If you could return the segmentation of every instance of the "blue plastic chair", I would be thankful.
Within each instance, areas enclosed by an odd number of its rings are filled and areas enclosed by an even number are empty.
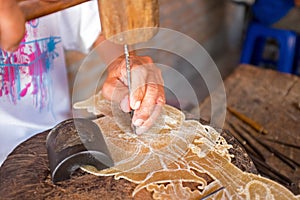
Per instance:
[[[293,31],[277,29],[269,27],[253,22],[249,26],[247,32],[245,40],[240,61],[242,63],[250,64],[260,66],[264,64],[270,64],[276,66],[276,70],[287,73],[295,73],[296,69],[295,70],[295,65],[298,53],[297,52],[297,34]],[[278,59],[274,61],[275,60],[270,60],[264,59],[263,54],[267,39],[275,40],[278,45]]]

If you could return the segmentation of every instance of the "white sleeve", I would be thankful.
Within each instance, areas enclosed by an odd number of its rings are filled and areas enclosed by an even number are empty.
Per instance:
[[[70,8],[64,10],[59,13],[59,26],[63,44],[65,49],[70,50],[77,50],[87,54],[90,50],[93,44],[99,35],[101,31],[101,26],[100,21],[97,1],[92,0]]]

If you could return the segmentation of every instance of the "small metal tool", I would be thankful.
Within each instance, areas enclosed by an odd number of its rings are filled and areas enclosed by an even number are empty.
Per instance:
[[[126,63],[127,78],[127,82],[129,94],[129,103],[130,101],[130,95],[132,94],[131,77],[130,61],[129,56],[128,45],[126,44],[124,44],[125,59]],[[131,110],[130,115],[132,120],[134,114],[134,110]],[[136,133],[136,128],[132,123],[132,128],[134,133]]]
[[[200,199],[201,200],[205,200],[215,194],[224,189],[226,188],[224,187],[222,187],[218,189],[205,196]]]

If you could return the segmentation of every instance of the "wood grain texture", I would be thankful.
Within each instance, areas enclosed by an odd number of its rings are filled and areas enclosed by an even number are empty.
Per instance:
[[[154,28],[159,26],[159,11],[158,0],[125,0],[121,1],[117,0],[99,0],[100,16],[101,24],[103,33],[106,38],[116,43],[121,44],[134,44],[147,41],[154,36],[158,29]]]
[[[71,179],[61,182],[56,185],[53,184],[50,177],[50,172],[45,143],[46,137],[49,131],[44,132],[36,135],[21,144],[11,153],[3,164],[0,169],[0,200],[17,199],[71,199],[86,199],[91,200],[95,199],[112,200],[110,199],[118,200],[148,200],[152,199],[152,194],[145,189],[144,189],[137,193],[135,197],[130,196],[137,185],[124,179],[116,180],[111,176],[105,177],[100,177],[85,173],[80,170],[75,172]],[[242,170],[252,173],[257,173],[252,161],[241,146],[230,133],[222,132],[221,135],[225,138],[228,143],[233,145],[233,149],[230,149],[230,153],[234,155],[232,162],[234,164]]]
[[[250,140],[242,139],[245,147],[252,145],[262,156],[265,160],[260,159],[254,162],[262,175],[270,172],[257,165],[266,164],[279,173],[293,182],[291,183],[285,183],[287,187],[296,194],[300,194],[300,173],[299,169],[300,157],[300,151],[299,147],[300,141],[300,111],[299,107],[300,97],[300,77],[281,73],[276,71],[263,69],[252,66],[242,65],[233,72],[225,81],[225,86],[227,98],[227,105],[237,110],[248,117],[262,125],[264,129],[268,131],[267,135],[260,134],[238,119],[234,115],[229,112],[226,113],[226,120],[223,128],[230,131],[234,136],[238,137],[239,132]],[[201,117],[205,120],[209,121],[213,115],[217,121],[218,113],[211,114],[210,105],[211,105],[209,96],[200,105]],[[275,176],[269,178],[274,179]],[[219,95],[216,93],[213,95]]]

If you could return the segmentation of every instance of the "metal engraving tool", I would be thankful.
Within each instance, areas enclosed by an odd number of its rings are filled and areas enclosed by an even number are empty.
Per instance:
[[[129,103],[130,101],[130,95],[132,94],[131,77],[130,61],[129,56],[128,45],[126,44],[124,44],[125,59],[126,65],[127,78],[127,82],[129,94]],[[134,110],[131,110],[130,115],[132,120],[134,114]],[[132,128],[134,133],[136,133],[136,128],[132,123]]]

